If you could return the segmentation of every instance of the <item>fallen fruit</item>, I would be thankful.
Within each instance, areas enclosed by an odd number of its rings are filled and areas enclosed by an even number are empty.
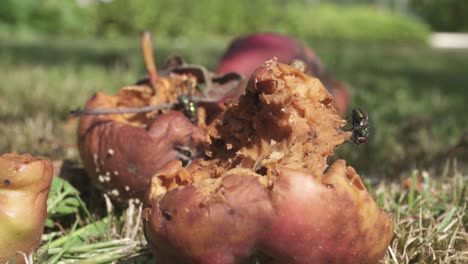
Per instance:
[[[48,160],[34,157],[28,154],[21,155],[15,154],[4,154],[0,156],[0,263],[4,263],[12,259],[17,255],[15,263],[24,263],[23,256],[17,254],[17,252],[21,252],[27,255],[31,253],[39,246],[47,214],[47,198],[52,180],[53,174],[52,163]]]
[[[248,83],[245,94],[236,101],[228,103],[227,108],[208,130],[211,142],[206,153],[207,157],[193,161],[189,167],[183,167],[180,162],[169,162],[153,177],[144,212],[145,235],[160,263],[215,263],[219,264],[242,263],[377,263],[385,253],[393,234],[393,218],[381,210],[369,194],[357,173],[342,160],[335,161],[329,168],[327,161],[333,154],[334,147],[349,139],[352,134],[341,130],[346,123],[338,115],[332,104],[333,99],[318,79],[308,76],[299,69],[270,60],[258,68]]]
[[[162,114],[146,113],[111,115],[91,115],[81,117],[78,133],[78,143],[80,154],[86,170],[93,182],[117,200],[131,198],[142,199],[149,185],[151,176],[168,162],[179,158],[177,147],[184,147],[196,151],[205,140],[205,133],[186,118],[182,112],[172,111]],[[149,100],[154,97],[144,91],[149,91],[149,87],[139,86],[123,88],[115,97],[101,93],[96,94],[86,105],[86,109],[108,109],[119,108],[123,105],[140,106],[149,105]]]
[[[84,110],[74,112],[80,115],[78,134],[78,144],[80,155],[86,170],[95,185],[101,188],[114,200],[124,202],[130,197],[142,201],[149,185],[151,177],[168,162],[181,160],[185,166],[203,151],[206,140],[206,127],[221,110],[222,106],[217,102],[226,92],[237,88],[240,76],[232,75],[216,76],[200,66],[184,64],[180,58],[173,58],[161,72],[157,73],[152,56],[148,33],[143,35],[142,45],[149,78],[134,85],[122,87],[115,96],[98,93],[87,102]]]
[[[280,63],[289,63],[295,59],[299,59],[305,62],[305,69],[308,74],[318,78],[333,96],[335,101],[334,103],[341,117],[345,117],[350,100],[349,96],[348,85],[344,82],[335,80],[331,75],[315,52],[311,48],[304,44],[289,36],[273,33],[259,33],[245,36],[234,39],[224,53],[216,71],[222,74],[230,72],[236,72],[248,78],[260,64],[269,59],[276,57]],[[232,97],[240,96],[244,90],[240,89],[238,94]]]

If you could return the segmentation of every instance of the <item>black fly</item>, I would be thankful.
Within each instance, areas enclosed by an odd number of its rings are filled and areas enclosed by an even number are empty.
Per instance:
[[[354,108],[352,111],[351,116],[351,121],[352,127],[347,131],[352,131],[352,136],[350,140],[351,141],[358,145],[362,144],[367,142],[369,135],[369,124],[367,112],[363,111],[362,110],[358,108]]]

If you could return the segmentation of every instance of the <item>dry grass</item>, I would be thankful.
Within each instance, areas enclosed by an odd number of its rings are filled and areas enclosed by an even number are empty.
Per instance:
[[[466,188],[467,175],[463,175],[456,169],[456,165],[452,165],[452,172],[438,177],[426,171],[414,171],[410,177],[415,183],[419,174],[422,178],[422,190],[418,191],[413,184],[409,190],[402,188],[401,184],[394,183],[390,184],[381,184],[376,188],[375,195],[383,204],[386,209],[394,212],[395,226],[395,232],[393,240],[390,245],[384,263],[464,263],[468,262],[467,204],[468,200]]]
[[[459,159],[458,166],[445,151],[458,142],[464,131],[468,129],[468,119],[462,115],[468,80],[468,52],[441,52],[422,47],[393,47],[369,46],[363,49],[362,44],[342,46],[315,43],[315,47],[335,74],[353,84],[354,102],[368,110],[371,123],[371,136],[369,145],[356,147],[350,144],[339,151],[339,157],[345,157],[370,183],[368,187],[376,200],[385,210],[393,212],[396,225],[395,234],[383,263],[468,263],[467,171],[467,160]],[[0,48],[0,150],[5,151],[29,152],[54,159],[69,160],[77,167],[72,173],[81,169],[76,149],[72,146],[75,142],[76,123],[68,118],[68,111],[80,106],[96,91],[115,92],[119,87],[133,82],[144,74],[137,44],[108,43],[104,45],[83,41],[60,42],[51,48],[48,41],[25,43],[11,41]],[[55,183],[50,197],[48,226],[43,237],[44,244],[35,256],[34,263],[108,263],[115,261],[122,263],[155,263],[148,250],[141,229],[141,208],[130,204],[127,210],[115,208],[98,193],[87,185],[71,185],[63,181]],[[159,63],[172,49],[188,51],[190,61],[213,67],[226,42],[204,44],[184,41],[155,43],[162,50],[157,54]],[[408,177],[418,184],[406,189],[399,181]],[[462,144],[455,156],[466,157],[467,146]],[[451,160],[445,167],[433,162],[435,157],[440,161]],[[84,177],[76,174],[74,178]]]
[[[461,174],[457,168],[456,161],[447,164],[446,171],[439,176],[427,171],[414,171],[408,175],[410,186],[397,182],[382,182],[374,186],[367,187],[380,205],[387,211],[393,213],[395,222],[395,234],[382,263],[465,263],[468,259],[467,207],[468,203],[466,182],[468,175]],[[122,211],[116,210],[107,197],[101,197],[104,202],[106,214],[100,217],[92,216],[84,204],[79,202],[70,203],[71,196],[79,199],[77,190],[66,182],[56,178],[49,202],[49,210],[54,210],[49,220],[58,225],[68,215],[76,215],[68,226],[61,226],[61,230],[50,228],[43,236],[44,244],[36,255],[36,263],[92,263],[108,263],[115,261],[122,263],[151,263],[156,261],[147,249],[141,225],[142,208],[130,200],[127,209]],[[76,210],[71,210],[73,203]]]

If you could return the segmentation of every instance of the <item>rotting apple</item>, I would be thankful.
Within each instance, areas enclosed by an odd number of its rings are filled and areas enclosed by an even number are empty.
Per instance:
[[[133,198],[142,199],[149,185],[151,176],[168,162],[179,158],[178,147],[185,147],[190,150],[197,151],[205,140],[205,132],[190,122],[181,112],[173,111],[162,114],[154,115],[146,113],[115,115],[91,115],[81,117],[78,133],[78,145],[84,166],[93,181],[113,198],[120,199]],[[119,108],[122,104],[147,105],[152,96],[144,97],[146,87],[136,86],[122,89],[116,96],[111,96],[100,93],[96,94],[86,105],[86,109],[106,109]]]
[[[349,101],[349,89],[347,83],[335,79],[326,68],[325,64],[321,61],[317,54],[308,46],[289,36],[275,33],[257,33],[249,35],[242,36],[233,40],[223,55],[220,61],[216,72],[222,74],[230,72],[236,72],[244,76],[250,76],[261,63],[273,57],[277,58],[279,62],[285,63],[289,63],[295,59],[299,59],[305,62],[306,70],[308,74],[318,78],[333,96],[335,101],[334,102],[340,116],[344,117],[348,109]],[[242,94],[242,89],[238,89],[238,95]]]
[[[338,115],[332,104],[333,99],[318,79],[308,76],[299,69],[270,60],[259,67],[250,80],[245,93],[237,101],[228,103],[227,108],[209,129],[211,143],[206,153],[207,157],[193,161],[190,166],[184,167],[178,162],[169,162],[153,177],[144,212],[145,235],[160,263],[212,263],[219,264],[242,263],[293,263],[299,264],[318,263],[377,263],[384,255],[393,233],[393,218],[378,207],[353,168],[346,166],[342,159],[327,167],[328,158],[333,155],[333,148],[349,139],[350,133],[342,130],[345,123]]]
[[[36,158],[28,154],[19,155],[17,154],[4,154],[0,156],[0,263],[4,263],[12,259],[17,255],[15,263],[24,263],[23,257],[16,252],[21,252],[27,255],[35,250],[39,246],[47,214],[47,207],[46,203],[53,175],[52,163],[46,159]]]
[[[179,58],[174,58],[158,73],[154,64],[149,34],[145,32],[142,39],[143,54],[148,71],[148,79],[142,80],[135,85],[123,87],[115,96],[98,93],[89,100],[85,107],[86,114],[80,117],[78,132],[78,146],[85,169],[94,183],[110,195],[114,200],[123,202],[130,198],[142,200],[150,182],[151,176],[167,163],[174,160],[182,160],[186,165],[202,151],[206,138],[206,127],[221,110],[222,106],[217,102],[227,92],[238,87],[240,75],[230,74],[221,76],[208,72],[204,67],[186,64]],[[114,114],[103,114],[107,111],[122,111]],[[129,111],[136,108],[140,109],[135,112]]]

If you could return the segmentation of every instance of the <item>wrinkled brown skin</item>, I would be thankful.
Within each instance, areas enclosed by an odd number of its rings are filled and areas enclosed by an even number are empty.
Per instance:
[[[176,159],[176,152],[173,147],[177,145],[198,148],[205,140],[205,133],[193,124],[181,112],[172,111],[159,115],[143,124],[134,121],[137,125],[127,122],[122,115],[89,115],[81,117],[78,132],[78,143],[81,157],[85,168],[94,183],[101,187],[117,200],[124,200],[128,198],[134,198],[142,200],[150,182],[151,176],[169,161]],[[118,96],[110,96],[102,93],[98,93],[86,103],[86,109],[98,108],[117,108]]]
[[[5,263],[16,255],[17,251],[25,253],[27,255],[32,252],[39,246],[47,214],[47,198],[53,176],[52,164],[49,160],[36,158],[28,154],[21,155],[15,154],[5,154],[0,156],[0,263]],[[16,263],[25,263],[22,255],[16,256]]]
[[[208,153],[209,159],[195,161],[186,169],[175,163],[168,164],[153,178],[144,214],[145,235],[160,263],[195,263],[206,264],[257,263],[298,264],[321,263],[376,263],[384,256],[393,234],[393,219],[379,208],[352,167],[346,167],[344,160],[338,160],[327,169],[327,158],[333,155],[333,148],[349,138],[349,134],[341,130],[344,123],[337,115],[331,96],[318,81],[293,68],[271,60],[262,65],[251,78],[245,94],[236,102],[232,103],[214,124],[209,132],[212,140]],[[192,179],[176,187],[166,184],[168,179]]]

